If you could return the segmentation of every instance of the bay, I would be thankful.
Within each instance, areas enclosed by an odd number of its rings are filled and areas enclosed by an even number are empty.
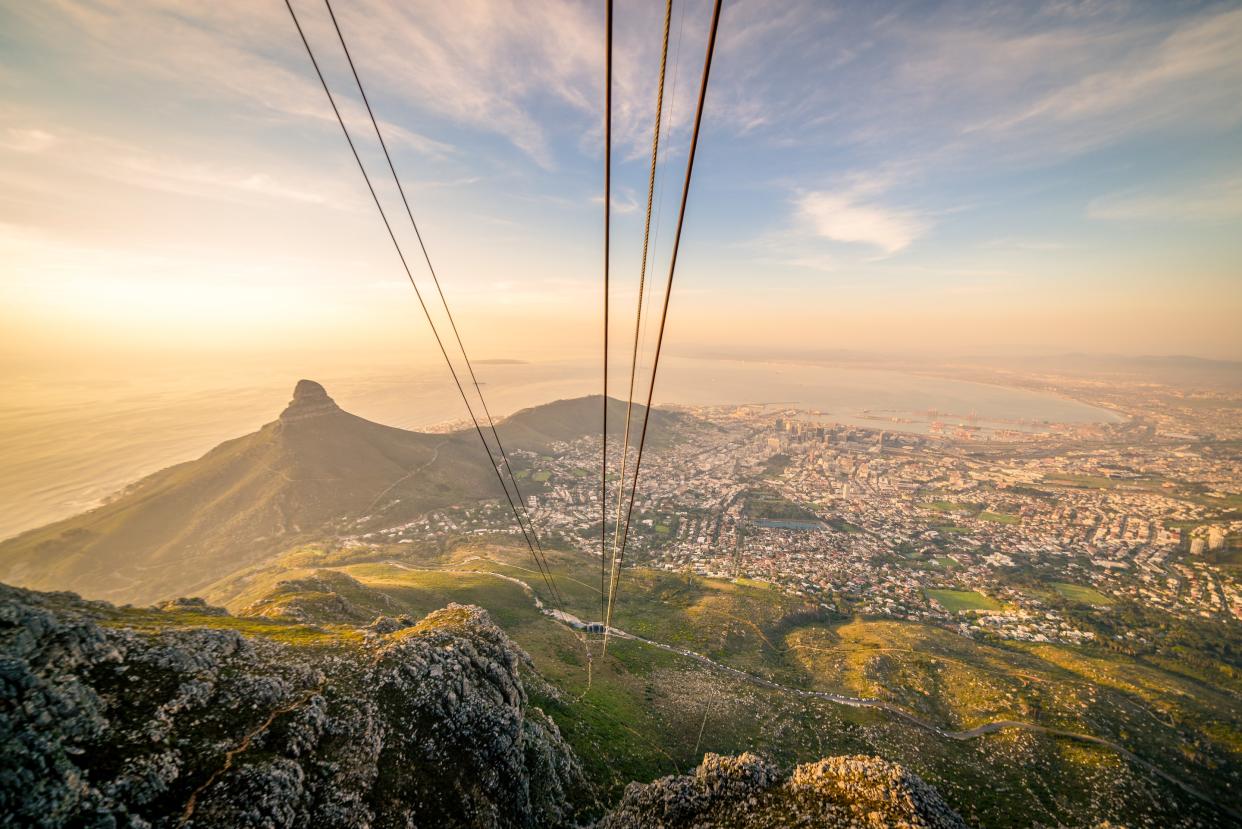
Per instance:
[[[288,400],[298,376],[254,375],[141,379],[4,380],[0,386],[0,538],[84,511],[131,482],[170,465],[199,457],[218,443],[251,431],[276,418]],[[1045,393],[875,369],[669,357],[662,362],[655,404],[720,405],[751,403],[818,411],[820,420],[899,431],[927,432],[932,420],[970,419],[972,423],[1036,432],[1051,424],[1081,424],[1117,420],[1114,413]],[[414,430],[465,418],[466,412],[446,369],[439,367],[405,371],[338,371],[316,377],[344,409],[377,422]],[[498,418],[525,407],[599,391],[599,364],[588,361],[475,363],[492,414]],[[628,382],[628,366],[612,365],[611,395],[624,398]],[[646,374],[638,378],[638,399],[645,397]]]

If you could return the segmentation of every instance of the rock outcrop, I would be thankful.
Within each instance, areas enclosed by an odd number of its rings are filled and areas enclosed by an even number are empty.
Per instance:
[[[619,806],[598,824],[598,829],[712,829],[798,829],[962,829],[966,825],[929,785],[900,766],[869,756],[834,757],[798,767],[787,777],[762,758],[747,753],[734,758],[708,754],[692,775],[666,777],[649,784],[630,784]]]
[[[453,605],[412,624],[337,645],[330,636],[308,643],[245,636],[228,628],[140,631],[126,628],[126,612],[64,594],[41,594],[0,586],[0,813],[8,825],[170,827],[559,826],[574,820],[574,804],[587,789],[577,760],[552,721],[528,703],[518,670],[527,658],[479,608]],[[220,619],[243,627],[247,619]]]
[[[303,379],[297,382],[291,401],[280,416],[280,421],[286,423],[295,422],[341,411],[322,385],[314,381]]]
[[[208,605],[202,597],[180,597],[156,603],[153,607],[158,610],[169,611],[187,611],[207,615],[224,616],[229,614],[225,608]]]
[[[285,620],[229,616],[197,600],[173,601],[160,608],[118,608],[65,593],[39,593],[0,586],[0,826],[183,827],[190,829],[281,827],[549,827],[583,825],[602,810],[591,783],[554,722],[529,701],[523,679],[543,684],[524,653],[477,607],[452,604],[419,620],[406,615],[379,616],[368,624],[316,627]],[[837,757],[798,767],[788,776],[761,758],[748,754],[733,758],[708,755],[694,774],[629,785],[620,804],[596,825],[601,829],[707,827],[903,827],[907,829],[957,829],[964,824],[928,785],[900,767],[872,757]]]
[[[312,624],[327,622],[365,624],[379,616],[400,611],[400,607],[383,592],[371,589],[344,573],[323,569],[305,577],[278,581],[271,591],[240,611],[238,615],[282,619]]]

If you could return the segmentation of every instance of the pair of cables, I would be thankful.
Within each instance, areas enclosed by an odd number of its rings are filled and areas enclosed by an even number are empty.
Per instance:
[[[638,483],[667,318],[721,10],[722,0],[714,2],[700,87],[652,367],[628,499],[624,497],[633,408],[652,209],[662,118],[663,96],[672,1],[666,4],[656,118],[649,183],[638,308],[632,354],[626,419],[611,560],[611,578],[608,574],[607,523],[608,344],[610,284],[613,20],[613,0],[606,0],[605,178],[604,291],[604,341],[601,482],[601,609],[605,624],[604,652],[611,629]],[[525,541],[555,604],[563,606],[563,598],[557,589],[541,543],[491,415],[379,125],[330,1],[325,4],[437,291],[499,455],[498,461],[442,338],[320,66],[290,0],[284,1],[387,231],[473,425]],[[507,473],[508,485],[500,469]]]
[[[625,427],[610,571],[606,595],[601,592],[604,627],[602,655],[606,652],[613,621],[651,411],[693,170],[723,0],[714,2],[681,197],[652,366],[628,498],[624,496],[638,357],[653,200],[659,149],[672,1],[668,0],[666,7],[644,234],[643,250]],[[603,454],[601,469],[601,589],[604,582],[607,527],[607,394],[611,173],[612,3],[608,0],[606,30],[605,151],[604,385]]]
[[[473,407],[391,224],[312,48],[290,0],[285,0],[290,15],[390,238],[457,389],[531,555],[550,594],[552,603],[560,608],[565,601],[557,588],[542,545],[521,493],[507,454],[489,410],[405,192],[342,30],[329,0],[324,0],[328,12],[379,143],[445,312],[496,447],[495,453],[485,436],[481,422]],[[501,473],[502,467],[507,474],[508,484]]]

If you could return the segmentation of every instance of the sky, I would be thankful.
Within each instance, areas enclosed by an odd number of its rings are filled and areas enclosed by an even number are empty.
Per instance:
[[[849,3],[725,0],[672,296],[666,345],[670,351],[831,349],[942,354],[1091,352],[1242,357],[1242,7],[1233,2]],[[421,312],[282,2],[157,0],[0,0],[0,365],[9,374],[105,365],[109,371],[168,364],[289,366],[310,356],[355,365],[439,360]],[[544,0],[429,2],[336,1],[335,7],[465,341],[475,358],[576,358],[599,352],[603,281],[603,4]],[[624,352],[634,329],[664,3],[617,3],[614,100],[613,343]],[[672,10],[662,151],[654,201],[647,321],[660,312],[711,8],[705,0],[676,0]],[[322,2],[297,0],[295,6],[426,296],[435,297]],[[644,329],[643,353],[649,357],[655,325]]]

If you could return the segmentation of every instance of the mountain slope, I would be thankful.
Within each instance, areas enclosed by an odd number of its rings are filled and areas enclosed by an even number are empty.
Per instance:
[[[473,428],[446,434],[424,434],[381,425],[342,411],[317,382],[300,380],[284,413],[255,432],[223,443],[199,459],[172,466],[136,482],[111,501],[95,509],[0,542],[0,580],[38,589],[70,589],[94,598],[143,603],[194,593],[223,577],[300,542],[333,536],[335,528],[383,506],[383,516],[372,521],[390,524],[456,503],[503,497]],[[516,413],[498,426],[516,464],[521,450],[547,454],[553,445],[598,433],[600,396],[558,401]],[[651,440],[657,445],[690,417],[656,410],[652,417]],[[610,427],[618,439],[623,427],[626,403],[610,398]],[[635,423],[643,407],[635,407]]]
[[[560,400],[516,412],[498,424],[498,430],[507,446],[546,453],[554,442],[567,442],[589,435],[598,435],[602,421],[601,395],[593,395],[584,397]],[[648,429],[648,440],[654,445],[660,445],[676,427],[688,422],[692,419],[679,413],[653,409]],[[625,401],[610,397],[608,408],[609,434],[611,439],[620,440],[624,433],[627,405]],[[635,402],[631,414],[631,440],[637,442],[645,406]]]
[[[382,492],[404,500],[408,510],[427,510],[465,498],[500,497],[499,488],[472,434],[429,435],[383,426],[340,410],[317,382],[299,381],[292,400],[280,417],[252,434],[223,443],[199,459],[165,469],[136,483],[113,501],[81,515],[24,534],[0,544],[0,571],[5,579],[33,587],[77,590],[91,596],[145,602],[192,590],[323,527],[334,519],[363,512]]]

